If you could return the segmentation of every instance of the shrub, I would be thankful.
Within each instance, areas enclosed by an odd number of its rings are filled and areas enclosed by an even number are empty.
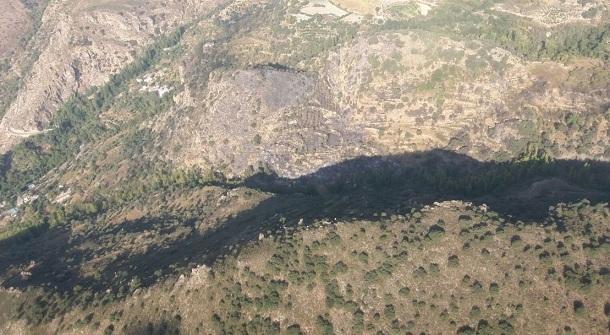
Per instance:
[[[294,324],[287,327],[286,335],[301,335],[305,334],[301,331],[300,325],[296,324]]]
[[[586,272],[582,273],[575,271],[572,267],[565,266],[563,272],[563,276],[566,283],[570,287],[584,291],[588,291],[592,285],[592,281],[590,273]]]
[[[332,231],[327,234],[326,238],[330,243],[330,245],[336,245],[340,243],[341,239],[341,238],[336,232]]]
[[[448,266],[451,267],[458,267],[459,265],[459,259],[457,255],[452,255],[448,257]]]
[[[370,284],[375,283],[378,279],[379,278],[378,274],[376,270],[371,270],[373,271],[367,271],[364,275],[364,279],[366,283]]]
[[[493,282],[490,284],[489,291],[494,294],[495,294],[499,292],[499,285],[497,283]]]
[[[334,268],[333,268],[336,273],[343,273],[347,271],[348,269],[347,265],[344,262],[340,261],[334,265]]]
[[[364,331],[364,313],[362,310],[358,309],[353,313],[352,322],[352,332],[355,333],[360,333]]]
[[[490,335],[494,334],[493,328],[491,326],[486,320],[479,320],[477,327],[477,331],[476,334],[479,335]]]
[[[388,305],[386,305],[384,309],[384,317],[389,320],[393,320],[395,317],[395,309],[394,305],[390,304]]]
[[[266,294],[262,297],[255,300],[257,307],[263,309],[270,309],[275,308],[280,305],[281,299],[279,292],[278,292],[274,290]]]
[[[573,308],[575,313],[580,316],[584,315],[585,309],[584,303],[583,302],[579,300],[575,300],[573,303]]]
[[[477,306],[473,306],[470,311],[469,313],[469,317],[472,318],[477,318],[481,315],[481,311],[479,307]]]
[[[344,301],[343,297],[340,293],[340,292],[337,280],[332,281],[326,285],[325,289],[326,293],[326,303],[327,307],[331,308],[337,306],[337,307],[341,307],[344,303]]]
[[[440,269],[438,265],[439,264],[433,263],[431,265],[430,263],[429,269],[430,273],[434,274],[438,274],[440,271]]]
[[[514,329],[511,323],[510,323],[506,320],[501,320],[498,322],[498,326],[502,333],[506,335],[511,334],[514,332]]]
[[[245,329],[247,334],[280,334],[280,329],[279,322],[275,322],[268,318],[264,318],[257,314],[254,318],[246,323],[243,323],[241,327]],[[178,329],[176,329],[176,334],[179,334]],[[165,334],[166,332],[162,332]]]
[[[331,321],[327,318],[329,318],[328,314],[324,316],[319,315],[316,321],[316,325],[318,329],[320,334],[327,335],[332,335],[334,331],[333,325]]]
[[[364,252],[362,252],[358,255],[358,259],[362,262],[364,263],[368,263],[368,261],[369,257],[367,253],[363,251]]]
[[[434,225],[429,228],[428,234],[427,232],[426,238],[432,241],[435,241],[441,238],[445,233],[445,229],[438,225]]]
[[[427,274],[426,270],[422,267],[421,266],[414,270],[413,275],[414,278],[422,278]]]
[[[484,289],[479,281],[475,281],[471,286],[472,290],[476,293],[480,292]]]
[[[457,333],[459,335],[476,335],[476,333],[474,329],[469,326],[460,326],[462,327],[458,328]]]
[[[511,238],[511,246],[520,246],[522,241],[520,236],[518,235],[513,235]]]

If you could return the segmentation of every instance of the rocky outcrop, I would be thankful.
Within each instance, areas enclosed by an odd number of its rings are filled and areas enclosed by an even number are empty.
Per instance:
[[[20,41],[32,28],[32,21],[28,11],[21,1],[17,0],[3,0],[0,4],[0,61],[5,57],[10,55],[15,49]]]
[[[0,152],[5,152],[27,134],[43,130],[57,109],[71,96],[77,92],[83,92],[91,87],[105,83],[110,76],[132,61],[135,55],[156,38],[198,17],[218,5],[223,0],[193,1],[167,1],[155,0],[147,1],[146,5],[140,5],[131,1],[69,1],[51,2],[42,17],[42,25],[32,43],[40,52],[38,59],[33,65],[15,99],[8,109],[0,124]]]
[[[153,145],[145,154],[184,167],[196,166],[221,170],[231,176],[243,176],[263,169],[272,170],[285,177],[297,177],[357,156],[394,154],[441,149],[462,153],[479,160],[509,160],[540,147],[555,158],[609,160],[610,117],[607,98],[610,94],[607,63],[600,59],[575,57],[566,62],[533,62],[487,40],[467,40],[435,30],[413,29],[392,30],[364,23],[346,23],[333,15],[299,21],[292,16],[307,4],[241,0],[232,2],[207,20],[200,21],[186,35],[179,48],[184,52],[132,83],[132,92],[155,92],[174,95],[173,106],[152,121],[147,120],[140,126],[153,130]],[[126,64],[155,37],[201,15],[224,0],[211,0],[206,2],[152,1],[140,8],[128,2],[56,1],[45,12],[42,28],[34,39],[43,51],[0,125],[0,152],[27,136],[44,131],[55,110],[72,94],[103,83]]]
[[[327,85],[314,75],[270,68],[252,69],[213,73],[210,79],[208,93],[202,104],[194,106],[184,113],[170,112],[158,120],[155,127],[163,148],[174,148],[165,152],[166,157],[181,165],[197,165],[209,167],[222,167],[230,175],[243,175],[265,168],[280,172],[286,176],[297,176],[314,171],[321,166],[342,160],[348,150],[351,155],[365,154],[360,131],[352,126],[349,121],[350,115],[336,110]]]
[[[221,169],[230,176],[245,175],[265,168],[285,177],[298,177],[332,164],[363,155],[387,155],[439,149],[462,153],[480,160],[499,160],[515,158],[527,151],[543,147],[556,158],[610,159],[610,152],[605,140],[609,130],[608,116],[604,111],[608,89],[601,84],[590,90],[583,90],[578,87],[592,87],[590,82],[578,82],[603,67],[598,61],[585,66],[582,62],[569,64],[527,62],[500,48],[490,48],[480,43],[466,43],[422,32],[366,34],[329,54],[318,71],[304,72],[278,67],[257,67],[240,70],[219,69],[211,73],[207,88],[202,92],[183,91],[176,99],[176,107],[155,122],[156,141],[161,157],[177,165]],[[185,78],[190,82],[198,78]]]

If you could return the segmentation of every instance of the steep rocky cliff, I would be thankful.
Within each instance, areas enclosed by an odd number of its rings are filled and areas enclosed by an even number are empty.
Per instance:
[[[32,38],[31,47],[36,49],[38,53],[35,61],[23,76],[19,89],[7,108],[0,124],[0,149],[3,153],[24,138],[45,131],[56,110],[74,94],[86,92],[89,88],[106,83],[110,77],[132,61],[136,55],[157,38],[172,31],[180,26],[186,25],[217,6],[223,1],[153,1],[143,0],[107,1],[54,1],[49,3],[42,17],[40,27]]]

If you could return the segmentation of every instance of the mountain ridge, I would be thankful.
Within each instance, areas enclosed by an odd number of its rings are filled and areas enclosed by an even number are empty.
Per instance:
[[[6,54],[0,75],[0,332],[10,334],[518,334],[604,334],[609,328],[610,192],[610,18],[608,1],[419,0],[225,0],[193,1],[117,0],[20,1],[26,10],[14,12],[32,22],[20,41]],[[7,33],[0,14],[0,40]]]

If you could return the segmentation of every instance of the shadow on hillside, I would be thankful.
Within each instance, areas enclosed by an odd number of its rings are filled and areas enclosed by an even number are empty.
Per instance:
[[[318,221],[334,222],[341,221],[345,222],[362,219],[376,221],[395,214],[406,214],[427,205],[448,200],[461,200],[488,207],[513,221],[526,221],[543,220],[548,214],[549,207],[561,203],[575,202],[586,199],[595,204],[610,201],[610,164],[605,162],[562,160],[547,162],[543,160],[534,160],[519,162],[481,162],[464,155],[440,150],[388,156],[358,158],[320,169],[315,173],[295,179],[283,178],[262,173],[249,178],[244,182],[244,186],[275,194],[271,198],[227,221],[220,228],[201,237],[201,244],[209,248],[205,264],[212,264],[218,256],[228,252],[227,247],[233,248],[258,238],[260,234],[272,235],[301,226],[308,226]]]
[[[155,320],[155,322],[148,322],[145,324],[139,324],[133,325],[124,330],[123,333],[127,335],[180,335],[180,319],[175,316],[170,318],[161,320]]]
[[[531,220],[543,218],[548,212],[549,206],[562,202],[568,202],[586,199],[596,202],[609,200],[610,190],[610,163],[594,161],[562,160],[549,161],[541,160],[527,160],[516,162],[481,162],[465,155],[441,150],[387,156],[361,157],[323,168],[312,174],[296,179],[280,178],[272,175],[258,174],[245,181],[246,186],[282,195],[300,193],[314,196],[330,201],[340,201],[341,205],[331,208],[331,214],[343,219],[350,219],[355,216],[368,218],[380,211],[404,210],[438,201],[451,200],[462,200],[487,205],[501,214],[521,220]]]
[[[545,162],[540,160],[512,163],[480,162],[463,155],[442,151],[432,151],[392,156],[359,158],[328,167],[298,179],[288,179],[270,175],[260,174],[247,179],[240,185],[273,193],[272,197],[224,222],[216,230],[200,233],[195,227],[195,223],[175,217],[149,217],[128,222],[92,235],[74,237],[70,227],[52,229],[25,240],[17,237],[0,242],[0,274],[5,280],[2,285],[23,288],[34,285],[61,292],[73,304],[82,304],[79,292],[88,291],[94,294],[110,294],[119,299],[135,287],[127,288],[131,279],[138,277],[138,287],[150,286],[164,276],[187,272],[195,264],[213,264],[219,257],[237,250],[248,242],[257,240],[260,234],[269,235],[299,226],[308,226],[317,221],[348,221],[360,219],[376,220],[394,214],[402,214],[437,201],[460,199],[478,204],[487,204],[491,209],[515,220],[533,220],[543,218],[551,205],[561,202],[574,202],[585,198],[594,203],[604,202],[610,199],[610,164],[602,162],[564,161]],[[152,227],[156,227],[155,233],[162,236],[179,236],[138,253],[117,252],[122,246],[120,241],[105,248],[92,248],[91,243],[100,243],[115,238],[122,232],[145,234]],[[83,277],[83,265],[98,257],[100,253],[118,255],[99,265],[98,275]],[[31,271],[22,267],[19,272],[13,268],[15,264],[31,264],[36,264]],[[116,274],[127,274],[120,279]]]

